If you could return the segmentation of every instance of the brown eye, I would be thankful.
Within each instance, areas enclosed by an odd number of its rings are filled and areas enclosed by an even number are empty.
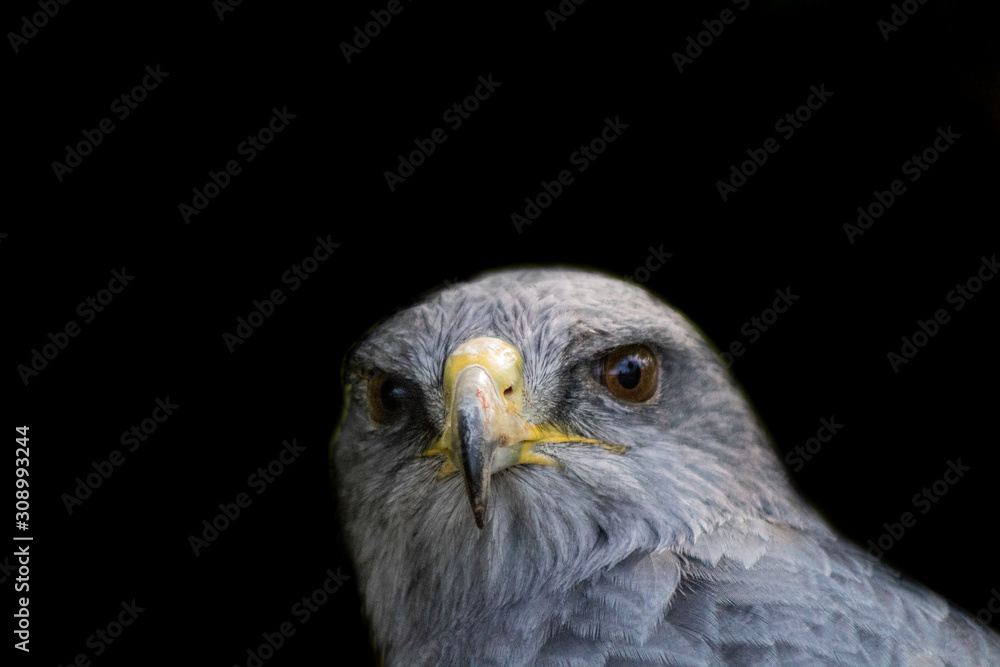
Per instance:
[[[406,395],[406,389],[401,383],[381,371],[376,371],[368,381],[368,399],[370,412],[375,421],[382,423],[393,422],[401,414]]]
[[[657,384],[658,367],[656,357],[650,349],[642,345],[626,345],[616,349],[606,356],[599,365],[599,381],[616,397],[631,402],[642,402],[648,400],[654,394]]]

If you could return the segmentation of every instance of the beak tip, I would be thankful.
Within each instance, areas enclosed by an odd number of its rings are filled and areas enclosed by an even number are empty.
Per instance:
[[[486,510],[487,510],[485,502],[477,502],[473,501],[472,507],[473,514],[477,528],[481,530],[484,528],[486,516]]]

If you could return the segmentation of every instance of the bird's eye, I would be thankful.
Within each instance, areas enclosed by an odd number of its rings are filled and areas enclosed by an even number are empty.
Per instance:
[[[631,402],[642,402],[650,399],[656,390],[658,370],[656,355],[645,345],[627,345],[615,349],[601,360],[595,370],[598,381],[616,397]]]
[[[370,412],[375,421],[382,423],[389,423],[398,418],[401,413],[407,394],[405,386],[397,380],[380,371],[376,371],[368,381],[368,399]]]

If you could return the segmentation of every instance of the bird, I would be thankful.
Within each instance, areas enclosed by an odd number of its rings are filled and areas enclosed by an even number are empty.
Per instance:
[[[344,409],[329,448],[342,539],[351,561],[378,660],[388,665],[1000,665],[1000,636],[936,594],[899,574],[835,532],[792,486],[766,430],[714,348],[693,324],[651,290],[596,270],[559,266],[497,269],[430,293],[388,315],[348,349],[342,370]]]

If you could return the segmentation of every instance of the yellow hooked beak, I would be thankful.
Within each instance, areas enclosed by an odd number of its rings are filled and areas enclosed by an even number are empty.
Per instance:
[[[494,472],[519,464],[559,465],[554,459],[532,449],[536,444],[566,442],[595,443],[619,454],[626,449],[620,445],[611,445],[595,440],[572,435],[547,424],[530,424],[522,417],[523,401],[523,364],[520,354],[509,344],[496,338],[484,337],[470,340],[455,350],[445,363],[444,386],[447,415],[443,435],[423,454],[446,456],[438,475],[439,479],[461,470],[477,527],[484,528],[490,479]]]

